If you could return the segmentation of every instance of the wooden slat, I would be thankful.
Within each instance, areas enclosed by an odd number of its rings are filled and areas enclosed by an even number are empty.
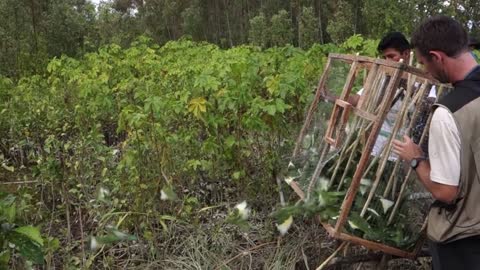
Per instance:
[[[362,65],[370,66],[372,63],[397,69],[398,68],[402,69],[407,72],[420,77],[425,78],[432,82],[432,83],[439,84],[440,82],[430,75],[421,69],[411,66],[410,66],[405,63],[396,62],[382,59],[363,56],[350,55],[346,54],[330,53],[329,58],[341,60],[351,62],[358,61]]]
[[[328,58],[337,59],[351,61],[366,62],[375,63],[380,65],[397,69],[404,69],[407,65],[404,63],[396,62],[382,59],[363,56],[350,55],[346,54],[330,53]]]
[[[325,141],[329,144],[333,146],[335,146],[336,141],[332,138],[327,136],[326,138],[325,136]]]
[[[336,148],[338,148],[342,141],[342,136],[343,136],[342,132],[344,129],[348,119],[352,105],[344,100],[338,99],[335,102],[335,106],[329,122],[329,123],[325,137],[326,142],[330,144]],[[340,112],[340,108],[343,108],[339,120],[337,120]],[[337,131],[336,136],[334,139],[333,134],[336,129]]]
[[[336,100],[336,105],[338,105],[339,106],[347,109],[352,106],[351,104],[346,101],[339,99]]]
[[[350,70],[340,96],[339,99],[344,100],[346,100],[348,96],[349,96],[356,78],[358,63],[358,61],[354,61],[351,66],[350,69]]]
[[[357,108],[362,108],[366,98],[368,98],[370,94],[369,93],[372,86],[377,76],[379,68],[379,65],[377,64],[373,64],[370,69],[368,73],[367,79],[365,84],[364,85],[364,92],[360,97],[357,106]]]
[[[333,108],[333,111],[330,117],[325,135],[325,141],[330,144],[333,145],[335,145],[335,138],[333,137],[337,121],[338,115],[340,111],[340,107],[335,104]]]
[[[419,77],[427,79],[430,81],[435,84],[439,84],[440,82],[431,76],[431,75],[420,69],[412,66],[406,66],[405,68],[405,72],[411,73],[411,74],[416,76]]]
[[[367,120],[374,122],[378,120],[378,117],[368,112],[362,110],[355,107],[353,107],[353,112],[357,115]]]
[[[289,185],[300,198],[302,200],[306,199],[305,198],[305,194],[304,192],[300,187],[297,182],[293,181],[289,184]]]
[[[400,68],[407,72],[420,77],[425,78],[438,85],[439,81],[432,77],[432,76],[421,69],[408,65],[405,63],[396,62],[388,60],[381,59],[364,56],[349,55],[345,54],[331,53],[328,56],[334,59],[347,60],[352,62],[357,61],[363,65],[370,65],[367,63],[373,63],[393,68]]]
[[[322,93],[323,93],[331,63],[331,58],[328,58],[324,71],[320,79],[316,92],[315,97],[308,111],[307,116],[301,130],[296,142],[294,150],[292,155],[292,159],[296,157],[298,153],[299,149],[300,146],[304,136],[305,136],[305,133],[308,129],[312,120],[314,113],[321,98]]]
[[[330,224],[326,223],[322,223],[323,226],[330,235],[334,238],[364,246],[369,249],[374,250],[380,251],[386,253],[400,257],[413,259],[416,257],[416,253],[412,252],[409,252],[393,247],[380,243],[367,240],[354,236],[342,232],[340,233],[336,232],[336,231]]]
[[[340,214],[335,227],[336,232],[340,233],[346,221],[360,184],[361,179],[369,158],[371,152],[383,121],[378,121],[373,124],[372,130],[369,136],[366,144],[364,148],[357,167],[353,176],[351,184],[343,201]],[[390,82],[386,90],[386,95],[380,107],[379,119],[384,119],[389,109],[389,107],[396,91],[394,91],[398,86],[402,73],[402,69],[397,69]]]

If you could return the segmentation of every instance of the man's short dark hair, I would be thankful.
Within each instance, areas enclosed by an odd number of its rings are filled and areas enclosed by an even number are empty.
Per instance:
[[[389,48],[391,48],[395,49],[401,53],[402,53],[406,50],[410,49],[411,47],[408,41],[404,35],[402,33],[398,32],[390,32],[384,36],[378,45],[377,50],[381,53],[385,50]]]
[[[411,42],[413,47],[417,49],[423,56],[430,58],[430,51],[441,51],[450,57],[454,57],[468,50],[468,36],[466,31],[462,25],[457,21],[450,17],[439,15],[430,18],[421,23],[421,24],[415,31],[412,36]]]

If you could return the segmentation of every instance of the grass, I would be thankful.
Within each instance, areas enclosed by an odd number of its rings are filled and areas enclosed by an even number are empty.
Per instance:
[[[240,230],[234,225],[226,224],[220,219],[198,225],[188,224],[172,224],[167,231],[159,232],[156,238],[148,242],[141,240],[133,244],[119,244],[104,251],[102,255],[97,257],[91,269],[168,269],[201,270],[205,269],[220,270],[253,270],[316,269],[333,251],[339,245],[338,241],[327,236],[321,226],[312,220],[307,220],[303,222],[297,221],[290,231],[284,237],[280,237],[274,230],[273,222],[267,216],[256,215],[251,222],[251,228],[247,231]],[[428,260],[420,258],[416,261],[397,259],[389,262],[388,269],[429,269]],[[329,269],[375,269],[375,263],[350,264]],[[368,252],[360,247],[353,247],[348,250],[347,256],[362,254]]]

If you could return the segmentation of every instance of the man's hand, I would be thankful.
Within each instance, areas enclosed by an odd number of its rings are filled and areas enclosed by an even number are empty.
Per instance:
[[[458,190],[458,186],[453,186],[447,185],[432,181],[430,177],[430,172],[431,170],[430,163],[427,161],[420,163],[420,164],[415,171],[419,179],[423,184],[427,190],[431,193],[435,199],[447,203],[451,203],[457,198]],[[423,156],[423,152],[419,146],[413,143],[413,142],[408,136],[404,136],[404,142],[397,140],[393,140],[393,151],[406,161],[409,162],[414,158]]]
[[[423,152],[420,147],[413,142],[411,138],[405,135],[402,137],[404,138],[404,142],[403,142],[399,140],[394,140],[393,143],[393,152],[398,155],[400,156],[400,158],[410,163],[413,158],[423,157]]]

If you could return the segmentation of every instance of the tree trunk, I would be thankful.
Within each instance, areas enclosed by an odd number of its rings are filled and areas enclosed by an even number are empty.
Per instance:
[[[14,8],[14,12],[15,24],[16,25],[14,37],[15,37],[15,49],[16,53],[15,58],[15,67],[13,72],[13,76],[17,78],[19,77],[19,71],[21,70],[20,61],[20,53],[21,49],[19,29],[21,27],[17,27],[20,25],[18,19],[19,15],[18,14],[18,3],[16,3]]]
[[[295,6],[296,4],[296,17],[294,21],[293,18],[292,18],[292,22],[294,25],[294,31],[296,31],[297,40],[296,45],[301,47],[302,46],[301,41],[301,35],[300,31],[299,26],[301,19],[302,13],[302,9],[300,5],[300,1],[298,0],[297,0]],[[292,13],[292,17],[293,17],[293,11]],[[294,43],[295,45],[295,42]]]
[[[230,47],[233,47],[232,34],[230,23],[229,14],[229,10],[228,5],[226,0],[224,0],[224,5],[226,17],[227,24],[227,28],[229,39],[229,41]]]
[[[320,2],[318,2],[318,19],[319,33],[320,43],[323,44],[324,44],[323,30],[322,17],[322,3]]]
[[[33,52],[35,55],[38,51],[38,47],[37,28],[37,20],[35,10],[35,0],[30,0],[30,8],[32,20],[33,39]]]
[[[350,1],[352,10],[351,11],[353,15],[353,34],[361,33],[361,28],[360,30],[361,22],[361,8],[363,3],[362,0],[356,0],[354,1]]]

